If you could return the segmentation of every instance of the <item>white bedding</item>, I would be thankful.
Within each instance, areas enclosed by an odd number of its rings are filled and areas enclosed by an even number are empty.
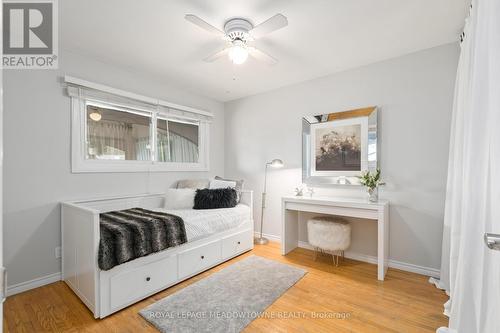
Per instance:
[[[191,242],[211,235],[220,232],[237,227],[249,220],[250,216],[250,210],[249,206],[243,204],[239,204],[233,208],[199,210],[191,209],[181,209],[177,210],[158,208],[154,209],[155,211],[164,212],[179,216],[184,220],[188,241]]]

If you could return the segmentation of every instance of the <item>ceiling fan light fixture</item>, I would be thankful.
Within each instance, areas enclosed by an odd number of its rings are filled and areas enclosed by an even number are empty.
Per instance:
[[[270,55],[255,47],[247,44],[261,37],[287,26],[288,22],[287,18],[282,14],[276,14],[265,21],[255,26],[247,19],[240,17],[233,17],[226,21],[222,30],[212,25],[194,14],[186,14],[185,19],[191,23],[212,34],[221,37],[226,43],[226,47],[218,51],[203,59],[206,62],[213,62],[228,54],[231,62],[235,64],[243,64],[247,59],[250,56],[269,65],[275,65],[278,61]]]
[[[234,42],[232,47],[230,48],[229,53],[228,55],[230,60],[235,64],[242,64],[247,60],[248,56],[248,50],[246,46],[243,42]]]

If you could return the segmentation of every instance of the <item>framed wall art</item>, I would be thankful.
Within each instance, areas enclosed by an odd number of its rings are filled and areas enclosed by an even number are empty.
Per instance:
[[[375,170],[377,166],[377,107],[372,107],[307,117],[303,118],[303,182],[310,185],[359,185],[358,177],[364,170]]]

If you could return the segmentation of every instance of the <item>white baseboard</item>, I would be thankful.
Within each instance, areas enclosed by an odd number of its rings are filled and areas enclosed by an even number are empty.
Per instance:
[[[56,273],[41,277],[28,281],[8,286],[7,287],[6,295],[11,296],[25,291],[43,286],[52,283],[56,282],[61,280],[61,273],[60,272]]]
[[[389,259],[389,267],[418,274],[432,277],[439,278],[441,272],[437,269],[426,267]],[[377,264],[377,257],[365,254],[356,253],[348,251],[345,252],[345,257],[351,259],[356,260],[373,264]],[[279,236],[267,234],[263,234],[263,236],[273,241],[281,242],[281,238]],[[308,242],[300,241],[299,242],[298,246],[302,248],[313,250],[313,248]],[[261,235],[257,232],[255,232],[256,237],[257,236]]]
[[[390,259],[389,262],[389,267],[419,274],[431,277],[438,279],[440,278],[440,270],[438,269],[422,266],[412,264],[398,261]]]
[[[263,233],[262,235],[263,237],[268,239],[272,241],[281,242],[281,238],[278,236],[267,234]],[[254,232],[255,237],[260,237],[260,232]]]

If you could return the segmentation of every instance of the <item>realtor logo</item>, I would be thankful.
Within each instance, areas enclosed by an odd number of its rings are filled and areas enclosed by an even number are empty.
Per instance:
[[[26,69],[53,69],[57,68],[57,0],[46,0],[44,1],[3,1],[3,57],[2,62],[3,68]]]

